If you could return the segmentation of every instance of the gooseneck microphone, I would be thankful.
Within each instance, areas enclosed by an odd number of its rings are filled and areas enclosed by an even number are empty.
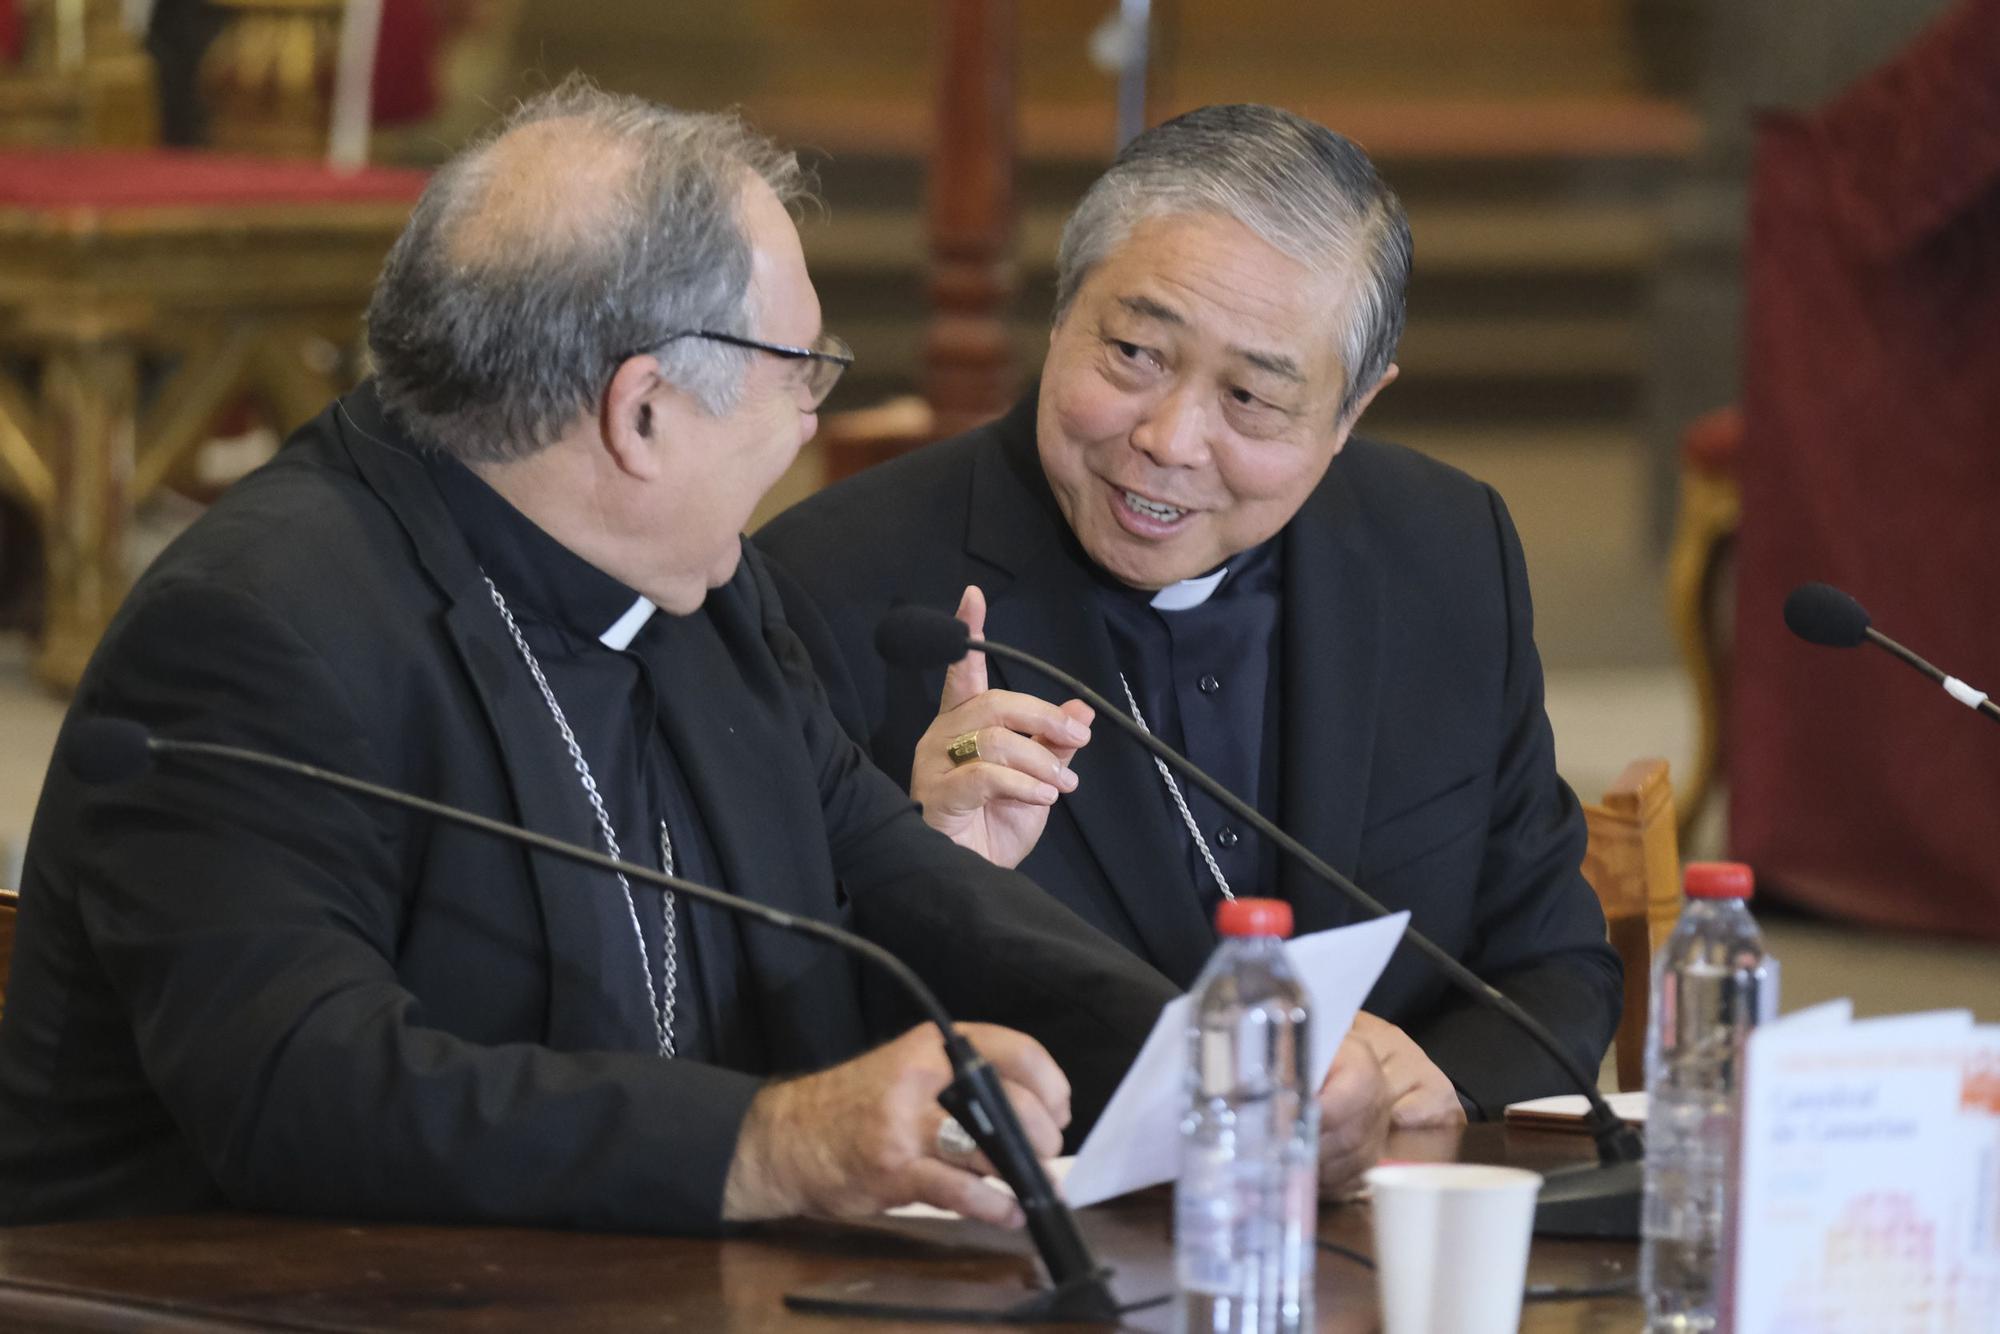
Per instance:
[[[940,1031],[955,1078],[937,1100],[967,1131],[1017,1197],[1052,1286],[1023,1298],[1015,1291],[974,1284],[835,1283],[825,1291],[787,1295],[795,1309],[895,1320],[1112,1321],[1125,1309],[1109,1289],[1110,1270],[1096,1263],[1071,1212],[1051,1187],[991,1064],[959,1033],[939,1000],[903,961],[873,941],[839,928],[472,812],[317,766],[240,746],[158,737],[133,720],[95,716],[74,723],[64,744],[65,767],[91,785],[130,781],[149,770],[157,756],[187,762],[211,761],[276,771],[403,808],[513,842],[583,865],[640,880],[788,931],[812,937],[859,955],[892,976]]]
[[[1948,674],[1903,645],[1874,629],[1868,612],[1849,594],[1828,584],[1814,582],[1797,587],[1787,596],[1783,610],[1786,626],[1799,638],[1824,647],[1848,648],[1870,641],[1940,685],[1952,698],[2000,723],[2000,708],[1985,693]]]
[[[1526,1034],[1554,1060],[1589,1104],[1586,1126],[1596,1143],[1600,1163],[1596,1167],[1548,1173],[1537,1208],[1536,1231],[1548,1235],[1637,1237],[1643,1146],[1640,1136],[1615,1113],[1596,1088],[1596,1081],[1539,1021],[1413,927],[1404,936],[1462,992],[1501,1015]],[[946,612],[908,604],[890,611],[878,624],[874,644],[886,660],[904,666],[928,668],[953,663],[974,650],[1023,665],[1077,695],[1159,759],[1172,766],[1228,810],[1373,917],[1387,916],[1390,910],[1177,751],[1140,726],[1111,701],[1069,673],[1027,652],[993,641],[971,637],[965,625]]]

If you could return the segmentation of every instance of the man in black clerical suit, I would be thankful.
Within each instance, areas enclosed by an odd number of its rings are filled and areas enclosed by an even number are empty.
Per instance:
[[[160,557],[123,606],[81,684],[72,715],[133,717],[163,735],[253,746],[503,817],[864,932],[917,967],[1000,1071],[1041,1153],[1101,1107],[1173,987],[1030,884],[938,836],[840,728],[742,525],[806,439],[847,354],[827,336],[786,202],[800,192],[797,163],[729,117],[679,113],[572,85],[534,102],[438,173],[389,259],[369,313],[377,380],[334,404]],[[871,1049],[855,960],[825,945],[383,806],[225,765],[176,763],[122,785],[85,788],[57,762],[31,832],[0,1059],[0,1222],[226,1206],[353,1215],[678,1230],[788,1214],[853,1215],[921,1199],[1000,1223],[1020,1217],[941,1131],[945,1067],[936,1033],[920,1027]],[[1387,1090],[1374,1057],[1353,1047],[1327,1097],[1330,1180],[1367,1164],[1387,1128]]]
[[[1579,867],[1586,835],[1577,802],[1555,772],[1521,550],[1505,508],[1492,489],[1414,452],[1349,435],[1372,397],[1393,378],[1411,250],[1403,210],[1357,147],[1322,127],[1271,107],[1207,107],[1138,136],[1086,195],[1062,235],[1055,322],[1039,383],[1001,420],[855,477],[783,514],[756,536],[846,724],[891,775],[907,778],[930,823],[1003,865],[1018,865],[1055,897],[1186,985],[1211,951],[1213,907],[1224,894],[1277,894],[1291,901],[1301,931],[1353,921],[1350,905],[1121,738],[1091,731],[1088,707],[1037,700],[1045,685],[1023,669],[971,659],[945,674],[884,667],[870,641],[877,618],[901,602],[957,608],[975,631],[1054,660],[1132,710],[1153,729],[1545,1022],[1589,1069],[1601,1059],[1620,1012],[1620,968]],[[1569,1087],[1546,1055],[1403,949],[1373,993],[1355,1031],[1381,1058],[1402,1125],[1498,1115],[1507,1101]]]

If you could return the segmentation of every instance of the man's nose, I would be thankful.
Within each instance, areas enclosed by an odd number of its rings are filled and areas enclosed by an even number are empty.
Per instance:
[[[1206,416],[1200,397],[1186,385],[1175,385],[1145,412],[1131,434],[1131,444],[1161,467],[1180,468],[1198,466],[1207,461]]]

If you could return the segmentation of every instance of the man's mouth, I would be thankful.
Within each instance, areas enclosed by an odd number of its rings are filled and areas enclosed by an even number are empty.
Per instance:
[[[1149,499],[1129,490],[1121,490],[1122,502],[1134,514],[1158,523],[1174,523],[1190,512],[1184,508]]]

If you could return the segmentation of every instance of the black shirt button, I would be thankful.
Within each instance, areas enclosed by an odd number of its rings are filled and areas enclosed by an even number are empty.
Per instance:
[[[1198,688],[1203,694],[1214,694],[1220,687],[1220,683],[1217,677],[1212,674],[1204,674],[1197,682]]]
[[[1232,849],[1240,842],[1240,836],[1232,827],[1224,826],[1217,833],[1216,840],[1219,846],[1225,849]]]

